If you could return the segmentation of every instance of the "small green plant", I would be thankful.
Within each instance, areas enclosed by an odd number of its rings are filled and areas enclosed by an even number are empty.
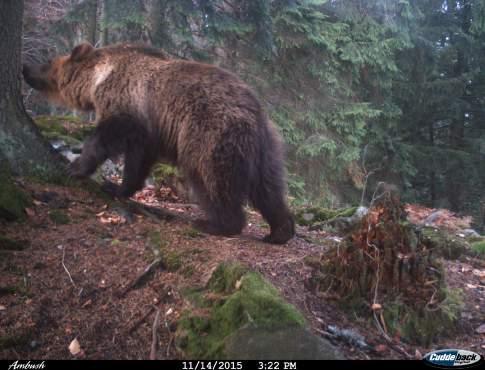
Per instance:
[[[480,241],[478,242],[472,243],[471,246],[473,252],[480,256],[485,257],[485,241]]]

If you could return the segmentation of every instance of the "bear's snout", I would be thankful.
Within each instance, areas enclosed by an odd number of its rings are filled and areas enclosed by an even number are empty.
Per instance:
[[[28,85],[37,90],[43,90],[47,88],[47,83],[40,77],[40,73],[39,68],[25,64],[24,65],[23,63],[22,72],[24,79]]]

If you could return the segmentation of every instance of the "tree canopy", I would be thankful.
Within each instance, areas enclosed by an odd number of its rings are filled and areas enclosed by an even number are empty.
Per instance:
[[[288,148],[289,189],[296,202],[334,204],[359,203],[363,191],[367,197],[378,181],[394,182],[401,188],[405,200],[479,215],[483,213],[485,173],[484,71],[485,47],[485,2],[481,0],[243,0],[122,0],[64,0],[53,3],[43,0],[27,0],[27,9],[46,6],[43,32],[36,28],[38,13],[27,10],[24,36],[27,40],[25,53],[41,59],[46,42],[36,44],[35,39],[49,40],[48,45],[52,52],[65,52],[80,40],[89,40],[98,45],[127,41],[142,41],[163,48],[175,57],[199,60],[220,65],[237,73],[255,89],[283,134]]]

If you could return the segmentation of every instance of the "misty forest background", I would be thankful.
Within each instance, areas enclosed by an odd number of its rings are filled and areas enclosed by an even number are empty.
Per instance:
[[[315,204],[334,207],[363,202],[371,197],[377,183],[383,181],[398,185],[404,200],[472,215],[478,228],[483,228],[485,221],[485,70],[485,1],[479,0],[125,0],[25,0],[23,57],[26,62],[41,62],[56,54],[68,53],[79,42],[88,41],[99,47],[120,42],[141,42],[162,48],[175,57],[190,59],[216,64],[235,72],[253,87],[264,102],[271,117],[286,139],[290,194],[295,204]],[[49,106],[25,87],[24,103],[32,114],[67,114]]]

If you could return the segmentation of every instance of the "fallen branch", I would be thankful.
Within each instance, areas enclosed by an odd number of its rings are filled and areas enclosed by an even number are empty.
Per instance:
[[[71,275],[64,262],[65,256],[65,248],[66,247],[62,246],[62,252],[63,250],[62,259],[62,265],[64,269],[68,275],[70,281],[74,287],[75,288],[77,289],[77,287],[72,278]]]
[[[127,293],[138,285],[146,276],[150,274],[153,270],[161,265],[162,261],[160,258],[157,258],[149,265],[145,268],[143,272],[139,275],[125,288],[119,293],[118,294],[119,297],[124,297]]]
[[[150,356],[150,360],[156,360],[156,354],[158,346],[158,335],[157,333],[159,325],[160,319],[160,313],[161,311],[158,307],[157,311],[152,328],[152,342]]]
[[[183,218],[183,216],[177,214],[166,210],[150,206],[131,200],[120,200],[120,203],[126,206],[128,210],[134,213],[143,215],[153,219],[160,220],[170,221],[176,218]]]
[[[150,306],[150,307],[144,315],[139,319],[129,328],[128,333],[131,334],[140,326],[155,309],[153,306]]]

